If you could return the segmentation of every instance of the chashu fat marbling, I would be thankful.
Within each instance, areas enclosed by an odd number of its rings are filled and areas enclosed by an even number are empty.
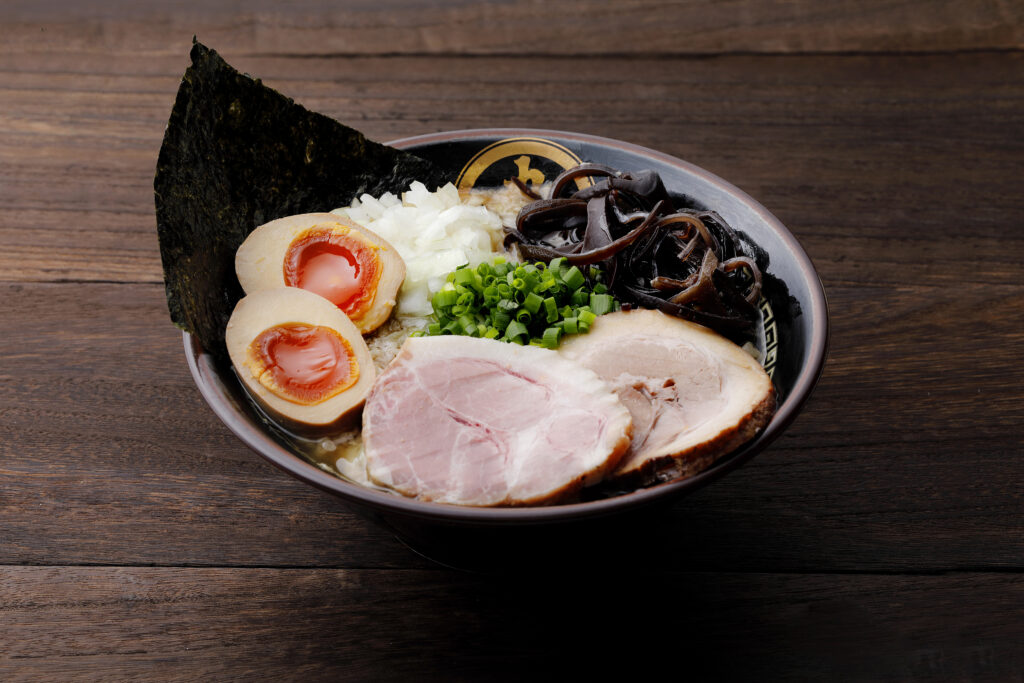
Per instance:
[[[553,504],[564,500],[584,486],[595,482],[616,466],[630,444],[631,422],[629,411],[597,374],[546,349],[462,336],[409,338],[389,367],[381,374],[368,397],[363,414],[363,437],[368,473],[373,482],[421,500],[476,506]]]
[[[768,424],[777,404],[772,382],[759,363],[739,347],[705,327],[657,311],[639,309],[608,314],[597,318],[588,334],[571,337],[562,344],[559,353],[591,369],[611,384],[633,417],[633,436],[629,451],[616,468],[607,475],[605,480],[624,487],[650,484],[690,476],[708,467],[718,458],[736,449]]]

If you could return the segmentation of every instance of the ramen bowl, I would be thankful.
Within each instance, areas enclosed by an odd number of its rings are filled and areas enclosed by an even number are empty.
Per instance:
[[[665,506],[729,473],[769,446],[795,420],[822,371],[828,343],[828,314],[823,288],[811,262],[794,236],[758,202],[725,180],[682,160],[629,143],[575,133],[527,129],[481,129],[438,133],[397,140],[388,144],[424,157],[446,169],[460,189],[493,186],[515,176],[534,181],[550,180],[563,170],[584,162],[601,163],[624,171],[655,170],[681,206],[718,212],[732,228],[763,250],[765,282],[760,305],[764,317],[762,363],[774,382],[779,402],[774,418],[752,440],[696,475],[605,498],[545,507],[486,508],[459,506],[422,501],[365,487],[326,471],[298,453],[267,422],[246,395],[230,366],[218,362],[185,332],[185,352],[194,380],[207,403],[233,433],[260,455],[289,474],[344,501],[355,510],[389,529],[412,549],[443,564],[465,568],[493,570],[586,560],[598,537],[605,555],[610,537],[641,539],[634,531],[665,511]]]

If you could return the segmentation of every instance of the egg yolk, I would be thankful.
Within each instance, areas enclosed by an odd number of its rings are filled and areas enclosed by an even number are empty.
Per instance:
[[[363,241],[356,232],[348,230],[345,226],[339,224],[331,227],[314,227],[300,235],[290,245],[284,258],[284,277],[286,285],[309,290],[333,302],[352,319],[357,320],[372,306],[381,272],[381,267],[373,246]]]
[[[277,396],[294,403],[306,405],[318,404],[346,390],[359,380],[359,366],[349,342],[332,328],[292,323],[267,328],[253,340],[248,349],[249,368],[260,383]]]

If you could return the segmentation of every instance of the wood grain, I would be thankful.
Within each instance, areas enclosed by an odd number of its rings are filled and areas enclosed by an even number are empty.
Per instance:
[[[1024,313],[1024,50],[1024,4],[1002,0],[578,2],[554,6],[528,0],[298,2],[170,0],[160,3],[13,0],[0,5],[0,605],[0,680],[515,680],[621,674],[632,681],[671,671],[697,680],[1004,681],[1024,678],[1024,502],[1021,491]],[[275,88],[380,140],[458,128],[520,126],[571,130],[627,140],[684,158],[729,179],[761,201],[799,237],[823,277],[833,319],[830,355],[821,382],[797,421],[768,451],[712,486],[651,515],[610,524],[599,535],[567,534],[558,555],[527,547],[528,571],[494,576],[446,571],[407,550],[393,535],[339,502],[271,468],[232,436],[204,404],[187,373],[179,334],[167,319],[153,217],[152,180],[156,155],[193,34]]]
[[[740,56],[707,60],[662,59],[596,60],[410,59],[240,59],[237,66],[263,76],[270,85],[381,140],[441,130],[502,125],[565,129],[617,138],[663,150],[712,170],[755,196],[797,233],[828,283],[898,286],[908,282],[946,288],[961,282],[1012,282],[1024,261],[1024,177],[1017,171],[1024,147],[1024,53],[910,57],[866,56],[805,59]],[[106,55],[80,64],[59,53],[44,60],[15,55],[0,65],[0,89],[6,105],[0,116],[0,279],[20,281],[86,280],[160,282],[153,215],[152,177],[162,133],[186,58],[144,60],[143,73],[152,67],[163,73],[127,76],[121,61]],[[609,100],[605,83],[618,94]],[[91,72],[79,80],[76,69]]]
[[[83,4],[66,0],[41,3],[28,0],[6,2],[0,15],[0,43],[4,50],[38,54],[56,47],[71,52],[105,52],[123,56],[174,54],[195,34],[208,44],[242,54],[286,55],[457,54],[553,55],[779,53],[811,53],[845,51],[925,51],[1021,48],[1024,44],[1024,7],[1010,0],[916,0],[901,2],[838,0],[769,1],[737,0],[725,3],[706,0],[676,2],[587,0],[558,6],[529,0],[498,0],[450,3],[408,0],[385,0],[338,3],[316,0],[289,3],[285,8],[271,0],[212,3],[189,0],[161,3],[159,9],[125,0]]]
[[[680,671],[702,680],[771,679],[784,670],[793,678],[840,680],[1007,680],[1020,670],[1024,619],[1024,583],[1019,575],[950,575],[926,577],[678,573],[671,577],[671,590],[615,590],[613,586],[664,585],[666,577],[640,570],[612,576],[597,568],[588,575],[523,576],[518,581],[434,571],[12,567],[0,569],[0,641],[0,675],[11,678],[76,680],[139,676],[169,680],[194,680],[198,677],[303,680],[341,677],[347,680],[497,680],[550,679],[622,670],[646,680],[669,658]],[[615,645],[595,652],[595,643],[611,641]],[[831,647],[839,639],[846,648]]]
[[[872,292],[877,317],[867,326],[858,305],[864,292],[849,287],[831,290],[837,317],[831,363],[804,414],[768,452],[715,485],[679,503],[643,528],[629,528],[628,550],[658,569],[933,571],[1024,568],[1024,540],[1019,480],[1006,476],[1020,452],[1018,421],[1022,379],[1018,358],[1024,321],[1024,286],[993,291],[977,285],[962,302],[944,294],[928,307],[919,303],[936,294],[932,287]],[[217,421],[191,384],[178,333],[168,320],[161,286],[110,284],[11,284],[0,289],[0,318],[10,323],[1,341],[0,414],[10,438],[0,439],[0,563],[49,563],[380,567],[399,566],[411,557],[387,534],[315,490],[264,464]],[[946,315],[985,335],[934,335]],[[964,448],[964,433],[985,441],[986,448]],[[601,561],[614,563],[617,544],[597,553]]]

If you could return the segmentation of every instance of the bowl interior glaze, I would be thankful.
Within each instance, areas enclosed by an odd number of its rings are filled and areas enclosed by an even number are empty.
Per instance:
[[[439,133],[398,140],[389,144],[418,154],[450,170],[460,187],[493,185],[512,175],[531,181],[550,180],[563,169],[581,162],[598,162],[623,170],[653,169],[660,174],[668,190],[690,207],[717,211],[735,229],[763,249],[765,256],[766,363],[781,398],[778,410],[770,424],[749,443],[696,476],[606,499],[550,507],[485,509],[423,502],[365,488],[330,474],[289,450],[279,435],[274,434],[247,399],[231,368],[216,363],[186,332],[184,342],[189,367],[204,398],[221,420],[257,453],[295,477],[339,497],[397,530],[416,548],[410,528],[423,529],[438,525],[486,528],[548,525],[618,515],[675,498],[705,485],[753,457],[775,439],[790,424],[807,399],[822,370],[828,341],[828,314],[822,285],[807,255],[790,232],[759,203],[729,183],[689,163],[649,149],[604,138],[557,131],[512,129],[488,129]],[[309,207],[313,210],[328,210],[335,207]]]

